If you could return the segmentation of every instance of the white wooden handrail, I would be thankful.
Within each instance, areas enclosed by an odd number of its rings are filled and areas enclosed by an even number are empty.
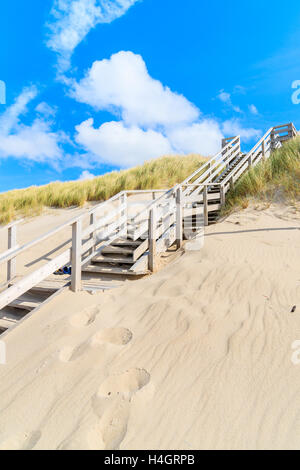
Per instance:
[[[238,173],[238,172],[243,166],[246,162],[248,162],[250,157],[256,156],[259,151],[259,148],[262,146],[263,142],[267,143],[267,140],[270,136],[274,128],[270,128],[266,133],[259,141],[244,157],[235,168],[233,171],[234,173]],[[232,178],[233,174],[231,172],[222,182],[223,186]],[[265,152],[267,152],[269,148],[265,148]]]
[[[17,220],[12,222],[7,225],[3,226],[0,226],[0,231],[3,230],[7,230],[12,227],[18,225],[24,221],[24,219],[19,219]]]

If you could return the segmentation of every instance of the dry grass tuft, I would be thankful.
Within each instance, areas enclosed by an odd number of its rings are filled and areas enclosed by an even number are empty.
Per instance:
[[[225,212],[230,212],[235,209],[240,208],[246,208],[250,200],[254,200],[268,203],[278,201],[294,202],[300,199],[300,137],[286,143],[279,149],[275,151],[267,161],[261,162],[242,176],[240,180],[236,183],[234,190],[229,192],[226,203]]]
[[[6,193],[0,194],[0,224],[6,224],[19,216],[26,217],[40,214],[45,207],[58,208],[65,208],[73,206],[81,206],[90,201],[103,201],[108,199],[123,190],[163,189],[169,188],[182,181],[203,164],[207,160],[196,153],[185,156],[166,156],[149,161],[144,164],[128,170],[116,171],[85,181],[78,181],[62,183],[58,182],[39,187],[30,187],[26,189],[10,191]]]

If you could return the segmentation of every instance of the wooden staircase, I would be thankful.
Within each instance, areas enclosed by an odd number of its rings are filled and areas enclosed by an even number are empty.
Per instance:
[[[7,263],[7,281],[0,293],[0,335],[6,333],[25,317],[30,315],[67,285],[74,291],[112,288],[117,285],[110,281],[136,278],[156,271],[159,255],[167,251],[175,242],[178,249],[184,238],[188,239],[202,233],[205,225],[216,223],[228,192],[247,170],[269,156],[273,150],[281,146],[283,142],[296,136],[298,132],[292,123],[271,128],[247,154],[242,153],[239,136],[223,140],[221,151],[206,162],[183,182],[169,190],[161,191],[123,191],[110,199],[96,206],[81,216],[71,220],[23,246],[17,246],[16,228],[17,222],[3,228],[8,231],[8,250],[0,255],[0,264]],[[16,277],[16,257],[67,227],[72,229],[72,238],[67,248],[41,267],[23,277]],[[152,199],[143,202],[143,209],[129,215],[131,195],[152,195]],[[53,280],[53,273],[58,269],[65,266],[72,266],[72,275],[57,282]],[[155,193],[161,193],[157,199]]]
[[[90,262],[82,267],[82,273],[91,273],[121,276],[141,276],[149,273],[146,257],[142,263],[137,260],[145,253],[148,247],[148,240],[131,240],[133,239],[123,237],[114,241],[108,246],[102,250],[100,254],[96,254],[90,261]]]
[[[217,185],[213,185],[208,188],[208,195],[214,195],[216,199],[210,199],[207,205],[215,204],[219,202],[221,206],[220,185],[227,177],[231,175],[238,166],[242,160],[246,155],[241,152],[225,169],[216,180]],[[217,210],[209,211],[208,218],[208,225],[217,223],[220,213],[220,208]]]

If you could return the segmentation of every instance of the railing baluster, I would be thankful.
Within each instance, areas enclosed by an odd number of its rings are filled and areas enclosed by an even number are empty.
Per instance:
[[[155,207],[150,210],[149,215],[149,228],[148,232],[149,244],[149,259],[148,263],[149,265],[149,269],[151,272],[155,272],[157,267],[157,263],[156,238],[156,227],[157,223],[156,216],[156,209]]]
[[[73,292],[77,292],[81,290],[81,258],[82,236],[82,222],[79,218],[72,226],[72,267],[71,288]]]
[[[180,186],[177,190],[176,197],[176,241],[177,249],[180,249],[182,245],[183,237],[183,217],[182,196],[182,189]]]
[[[266,157],[265,154],[265,142],[263,139],[262,144],[262,158],[264,162]]]
[[[14,248],[17,244],[17,227],[16,225],[12,225],[12,226],[8,228],[8,249]],[[7,280],[8,282],[12,280],[16,275],[16,258],[13,258],[7,262]]]
[[[124,237],[127,237],[127,229],[128,211],[128,203],[127,194],[125,191],[124,194],[123,193],[120,199],[121,203],[122,206],[124,203],[125,208],[122,210],[120,216],[122,221],[122,218],[126,218],[125,223],[124,221],[121,225],[121,232]]]
[[[220,188],[220,196],[221,206],[224,206],[226,201],[225,189],[224,185],[221,185]]]
[[[208,190],[207,186],[205,186],[203,192],[203,197],[204,215],[204,225],[207,226],[208,226]]]
[[[90,214],[90,226],[93,226],[95,222],[95,214],[94,212]],[[91,240],[94,239],[95,235],[95,231],[91,232],[89,239]],[[95,249],[95,245],[94,244],[90,250],[90,253],[88,254],[92,255],[94,253]]]

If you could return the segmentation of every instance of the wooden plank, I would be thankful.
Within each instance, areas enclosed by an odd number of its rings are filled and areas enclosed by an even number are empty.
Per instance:
[[[44,288],[43,286],[39,284],[40,285],[35,286],[30,289],[30,292],[35,293],[49,295],[51,295],[58,291],[59,287],[60,288],[59,286],[55,287],[50,287],[50,284],[47,288],[46,285]],[[67,282],[64,283],[67,284]]]
[[[182,247],[183,237],[183,202],[182,189],[181,187],[177,189],[176,199],[176,203],[177,207],[176,214],[176,241],[177,249],[179,249]]]
[[[127,276],[140,275],[146,274],[149,272],[147,271],[134,271],[131,269],[126,269],[115,267],[113,267],[109,266],[109,267],[93,265],[90,265],[83,267],[83,272],[88,273],[104,274],[119,275],[129,275]]]
[[[77,292],[81,290],[81,262],[82,240],[82,224],[81,220],[77,220],[72,226],[72,261],[71,259],[72,267],[71,288],[73,292]]]
[[[204,225],[207,226],[208,226],[208,205],[207,194],[208,194],[207,190],[207,186],[206,185],[203,191],[203,197],[204,215]]]
[[[156,241],[157,237],[156,230],[157,223],[156,214],[156,209],[154,208],[150,210],[149,219],[149,227],[148,231],[149,235],[149,252],[148,265],[149,269],[151,272],[155,272],[156,268]]]
[[[265,141],[263,141],[262,144],[262,159],[265,160],[266,153],[265,150]]]
[[[130,269],[130,271],[136,274],[144,275],[149,273],[148,269],[149,261],[148,262],[149,256],[149,252],[145,252],[135,263]]]
[[[13,226],[15,226],[25,221],[24,220],[23,218],[12,222],[8,224],[3,226],[4,225],[0,225],[0,231],[3,230],[7,230]]]
[[[23,299],[22,296],[20,298],[16,299],[8,305],[10,306],[8,307],[12,307],[29,311],[31,311],[38,307],[43,301],[42,299],[40,300],[32,301],[34,300]]]
[[[133,250],[132,248],[124,247],[117,247],[112,245],[108,245],[110,246],[106,247],[102,250],[102,254],[110,254],[123,255],[132,256],[133,254]]]
[[[105,256],[99,255],[92,259],[92,264],[97,263],[107,263],[132,264],[130,265],[134,264],[132,257],[128,258],[129,257],[113,256]]]
[[[14,326],[16,322],[17,321],[12,321],[0,318],[0,329],[2,330],[8,330]],[[2,332],[1,331],[0,333],[2,334]],[[5,331],[3,331],[4,334]]]
[[[95,232],[96,231],[92,230],[89,237],[89,240],[92,245],[90,249],[89,255],[90,254],[92,254],[95,250]],[[96,218],[95,213],[91,213],[93,214],[90,214],[90,227],[93,227],[96,221]]]
[[[149,243],[148,239],[145,239],[134,251],[133,256],[133,260],[136,261],[147,251],[149,247]]]
[[[29,290],[58,269],[63,266],[67,264],[70,260],[71,250],[69,249],[55,258],[42,267],[30,274],[24,277],[19,281],[0,294],[0,310],[6,306],[14,300]]]
[[[8,250],[13,249],[15,249],[17,245],[17,226],[14,224],[8,228]],[[12,280],[16,275],[16,258],[13,258],[7,262],[7,280],[8,282]]]
[[[128,211],[128,207],[127,194],[125,193],[121,196],[120,200],[121,204],[121,219],[125,219],[124,224],[123,222],[124,227],[122,227],[123,231],[123,234],[126,238],[127,234],[127,227]]]
[[[113,246],[125,246],[138,247],[140,243],[139,241],[133,241],[127,238],[125,240],[125,238],[123,239],[118,239],[113,242],[112,243]]]

